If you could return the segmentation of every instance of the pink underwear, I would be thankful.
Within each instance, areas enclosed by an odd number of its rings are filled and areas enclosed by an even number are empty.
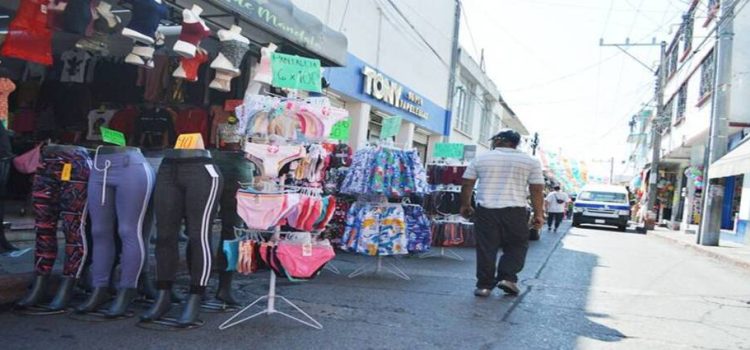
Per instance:
[[[262,170],[262,175],[271,178],[276,178],[280,169],[286,164],[294,160],[302,158],[307,154],[303,146],[289,146],[291,145],[281,146],[264,144],[248,143],[245,146],[245,151],[247,154],[247,158]]]
[[[237,213],[243,220],[249,228],[253,229],[266,230],[273,226],[277,225],[280,220],[287,215],[290,210],[299,203],[299,195],[295,194],[256,194],[238,191],[236,195],[237,203]]]
[[[275,250],[275,257],[285,271],[288,278],[293,279],[310,279],[319,274],[325,264],[334,258],[335,254],[333,248],[329,245],[317,244],[313,244],[306,246],[296,242],[280,241]]]
[[[317,117],[314,112],[309,109],[303,109],[296,113],[301,126],[301,130],[304,135],[309,138],[318,139],[323,137],[325,135],[322,134],[324,126],[320,118]]]

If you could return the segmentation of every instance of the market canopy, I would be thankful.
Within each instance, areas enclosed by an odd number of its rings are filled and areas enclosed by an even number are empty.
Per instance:
[[[719,178],[733,176],[741,174],[750,173],[750,142],[743,142],[742,144],[722,157],[711,165],[709,169],[709,178]]]

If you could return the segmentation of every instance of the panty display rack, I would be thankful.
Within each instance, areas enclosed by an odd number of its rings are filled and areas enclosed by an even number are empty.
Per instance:
[[[425,208],[430,218],[431,224],[431,239],[433,247],[440,247],[420,256],[424,258],[438,256],[459,260],[464,260],[461,256],[446,248],[455,247],[471,247],[475,245],[473,224],[460,215],[460,193],[463,174],[467,165],[459,162],[453,163],[447,163],[442,161],[428,164],[427,169],[429,183],[431,191],[425,201]]]

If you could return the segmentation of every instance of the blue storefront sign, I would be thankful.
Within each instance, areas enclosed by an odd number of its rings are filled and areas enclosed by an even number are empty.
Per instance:
[[[443,135],[447,135],[450,124],[450,112],[386,75],[378,71],[353,55],[349,53],[346,67],[328,68],[324,76],[330,84],[330,88],[353,99],[369,104],[387,114],[400,116],[404,119],[432,132]]]

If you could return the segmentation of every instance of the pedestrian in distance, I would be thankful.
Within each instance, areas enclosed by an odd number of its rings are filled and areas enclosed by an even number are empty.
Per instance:
[[[567,194],[561,191],[561,186],[556,185],[553,192],[550,192],[545,199],[545,210],[547,213],[547,227],[549,232],[556,233],[562,221],[569,198]]]
[[[528,248],[530,233],[527,220],[527,199],[530,193],[534,212],[533,227],[540,230],[543,225],[544,180],[540,163],[528,154],[516,149],[520,141],[520,134],[511,129],[504,129],[491,138],[492,150],[479,156],[472,161],[464,173],[461,194],[461,215],[467,218],[473,217],[475,225],[477,262],[475,295],[481,297],[490,296],[495,286],[510,295],[518,295],[520,290],[517,284],[518,278],[517,274],[523,269]],[[475,211],[471,205],[471,197],[476,186],[477,207]],[[503,252],[498,262],[497,255],[501,248]]]

